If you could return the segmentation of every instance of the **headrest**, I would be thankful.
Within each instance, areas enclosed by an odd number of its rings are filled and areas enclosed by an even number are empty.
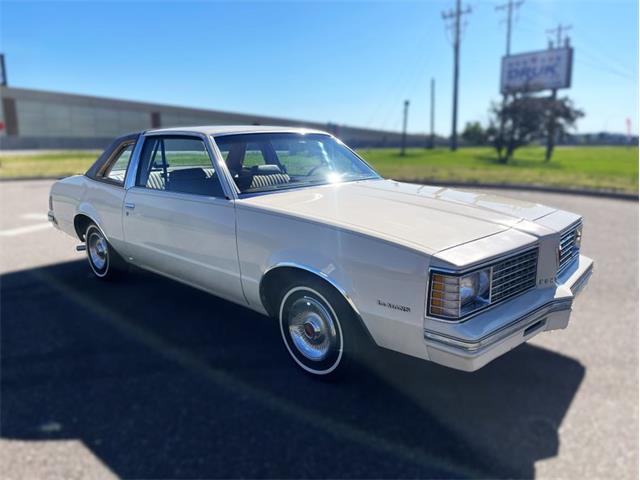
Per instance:
[[[173,182],[175,180],[192,179],[205,179],[206,175],[205,171],[201,168],[188,168],[184,169],[179,169],[173,170],[170,174],[170,178]]]
[[[229,170],[233,173],[239,172],[242,168],[242,164],[244,159],[246,148],[246,143],[235,143],[231,145],[231,146],[226,159],[226,163]]]

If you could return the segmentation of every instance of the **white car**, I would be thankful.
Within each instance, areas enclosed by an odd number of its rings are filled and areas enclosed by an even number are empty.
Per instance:
[[[543,331],[566,328],[574,299],[592,274],[592,260],[580,254],[582,224],[580,216],[538,204],[440,187],[409,184],[381,178],[366,162],[337,139],[324,132],[289,128],[205,126],[175,129],[155,129],[116,139],[85,174],[59,180],[51,189],[49,219],[64,232],[82,241],[77,250],[86,250],[89,265],[95,276],[107,280],[129,263],[185,283],[275,318],[287,351],[299,367],[316,376],[334,376],[346,369],[368,343],[457,369],[473,371]]]

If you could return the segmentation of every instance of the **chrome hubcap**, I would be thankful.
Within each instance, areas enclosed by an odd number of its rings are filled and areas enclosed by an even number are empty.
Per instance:
[[[96,269],[100,270],[104,268],[107,262],[108,250],[106,240],[102,236],[97,233],[93,232],[89,237],[88,244],[88,250],[90,258],[92,263]]]
[[[309,297],[302,297],[294,302],[289,309],[288,318],[289,334],[294,345],[299,352],[308,359],[315,361],[321,361],[330,353],[337,343],[337,333],[333,319],[325,307],[316,299]]]

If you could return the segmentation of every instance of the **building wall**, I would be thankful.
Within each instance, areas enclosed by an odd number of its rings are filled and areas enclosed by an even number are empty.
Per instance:
[[[302,121],[282,118],[189,108],[70,94],[6,87],[0,87],[2,110],[0,114],[0,146],[4,149],[73,148],[103,148],[116,136],[149,128],[200,125],[274,125],[310,127],[331,132],[353,147],[382,146],[399,146],[401,141],[400,133]],[[423,135],[408,135],[407,144],[411,146],[423,146],[426,140]]]

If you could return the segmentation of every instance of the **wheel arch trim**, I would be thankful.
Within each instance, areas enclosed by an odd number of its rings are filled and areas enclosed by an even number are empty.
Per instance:
[[[294,262],[279,262],[265,269],[260,280],[259,289],[261,300],[266,311],[269,311],[264,304],[264,299],[262,298],[262,294],[264,286],[264,281],[268,274],[279,268],[285,268],[296,269],[310,273],[318,277],[332,285],[342,296],[347,302],[359,318],[361,318],[360,312],[346,289],[339,283],[335,279],[330,277],[325,273],[319,269],[306,265]]]
[[[74,215],[73,220],[74,229],[76,230],[76,233],[78,233],[76,226],[77,219],[81,216],[86,217],[98,228],[104,237],[109,242],[109,238],[106,234],[104,230],[100,225],[95,216],[81,206],[78,210]],[[84,232],[81,233],[84,235]],[[79,238],[82,239],[82,237]]]

